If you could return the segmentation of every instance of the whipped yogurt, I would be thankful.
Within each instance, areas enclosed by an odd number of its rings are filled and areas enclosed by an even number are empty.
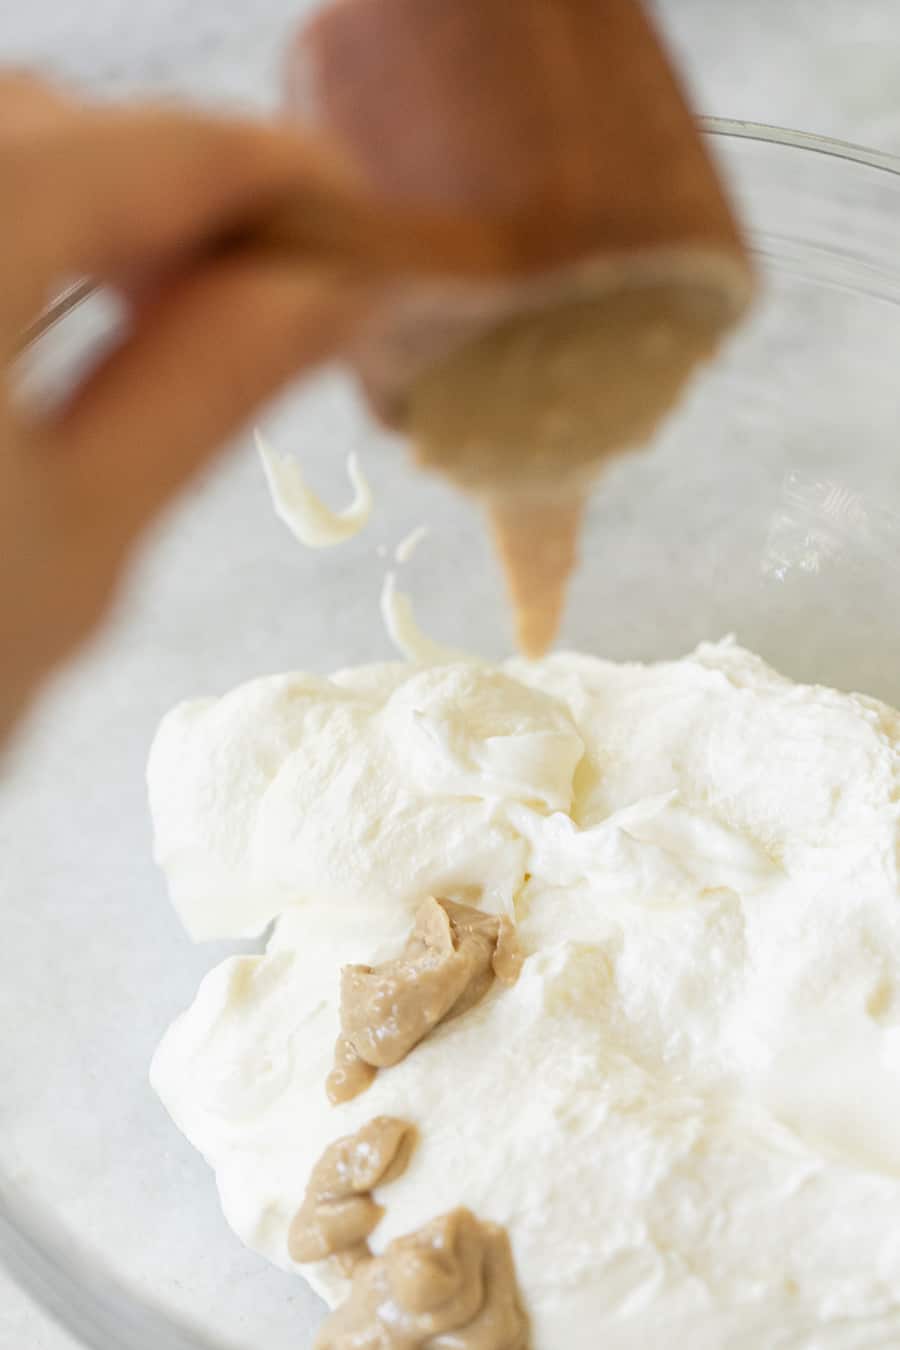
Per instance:
[[[264,956],[233,957],[207,975],[193,1004],[168,1032],[153,1062],[152,1082],[175,1121],[215,1170],[225,1216],[242,1240],[281,1267],[300,1269],[332,1304],[345,1290],[329,1267],[292,1267],[286,1238],[314,1165],[328,1144],[379,1114],[411,1121],[421,1140],[406,1172],[379,1197],[387,1212],[370,1240],[374,1251],[460,1204],[507,1229],[538,1350],[655,1350],[681,1343],[695,1350],[858,1350],[900,1344],[900,899],[897,874],[900,803],[900,714],[869,698],[794,684],[729,640],[667,664],[623,666],[572,653],[496,667],[461,660],[419,668],[397,663],[341,672],[329,679],[284,674],[175,709],[161,725],[148,767],[157,856],[186,929],[196,938],[256,935],[276,919]],[[337,1033],[340,965],[385,959],[401,947],[418,903],[430,893],[514,917],[526,959],[519,981],[438,1030],[354,1101],[331,1107],[324,1089]]]

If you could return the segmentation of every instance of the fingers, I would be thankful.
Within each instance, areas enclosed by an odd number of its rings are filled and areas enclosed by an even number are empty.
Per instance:
[[[145,314],[135,335],[90,379],[53,433],[51,448],[61,489],[72,511],[82,512],[91,529],[107,535],[114,551],[125,547],[132,536],[262,401],[293,375],[331,356],[347,342],[364,310],[363,298],[336,281],[302,273],[292,265],[235,260],[212,263],[174,287]]]
[[[0,269],[6,292],[19,296],[20,307],[41,303],[51,283],[82,273],[106,280],[132,268],[158,265],[189,250],[270,198],[275,200],[311,174],[336,171],[334,157],[293,130],[210,117],[169,108],[109,108],[79,105],[54,91],[21,79],[0,85],[0,194],[4,202],[5,224],[0,220],[0,240],[25,240],[28,256],[21,258],[21,242],[12,268],[12,248],[0,249]]]
[[[56,124],[61,113],[71,106],[72,100],[64,90],[47,82],[28,70],[7,69],[0,77],[0,143],[11,140],[12,136],[32,135]]]
[[[8,558],[6,595],[0,585],[0,649],[16,653],[18,676],[0,691],[0,724],[41,676],[87,632],[102,612],[136,534],[181,485],[263,401],[289,378],[349,346],[369,299],[347,282],[250,254],[214,260],[201,245],[320,171],[338,173],[334,159],[292,133],[165,110],[85,108],[53,90],[19,77],[0,83],[0,350],[12,350],[18,330],[55,282],[81,272],[102,280],[152,276],[158,289],[136,307],[134,331],[89,378],[62,412],[22,425],[7,397],[13,374],[0,368],[0,531]]]

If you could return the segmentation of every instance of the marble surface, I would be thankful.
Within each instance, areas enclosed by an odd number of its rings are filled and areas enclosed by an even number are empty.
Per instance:
[[[701,112],[743,119],[765,121],[834,136],[900,154],[900,8],[890,0],[758,0],[732,4],[716,0],[657,0],[655,7],[686,72]],[[300,12],[313,7],[302,0],[218,0],[148,0],[141,6],[120,0],[31,0],[25,5],[5,4],[0,12],[0,63],[35,65],[110,96],[145,92],[190,93],[211,101],[264,107],[272,102],[283,39]],[[73,1342],[29,1302],[0,1270],[0,1346],[45,1350],[73,1350]]]

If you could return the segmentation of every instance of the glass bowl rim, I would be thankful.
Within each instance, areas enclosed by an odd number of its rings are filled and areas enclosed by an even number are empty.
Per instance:
[[[703,115],[695,120],[703,133],[731,139],[742,139],[777,145],[786,148],[804,150],[891,173],[900,176],[900,155],[876,150],[861,144],[772,124]]]

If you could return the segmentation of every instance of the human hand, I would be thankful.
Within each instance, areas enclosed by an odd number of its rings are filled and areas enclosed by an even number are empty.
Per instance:
[[[0,740],[44,675],[86,635],[104,612],[131,547],[143,526],[256,406],[295,373],[335,352],[349,336],[362,303],[344,284],[305,272],[294,263],[256,256],[204,259],[202,246],[267,198],[289,191],[315,166],[316,151],[294,132],[159,108],[108,108],[86,105],[25,76],[0,77],[0,381]],[[27,417],[12,397],[12,363],[19,336],[59,284],[81,274],[102,282],[152,276],[157,282],[138,304],[127,336],[60,411],[41,420]]]

